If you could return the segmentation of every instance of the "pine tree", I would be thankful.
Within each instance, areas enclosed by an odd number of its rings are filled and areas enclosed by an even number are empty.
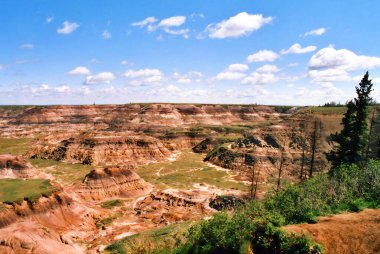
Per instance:
[[[352,139],[352,147],[350,156],[352,156],[353,162],[360,164],[365,162],[367,144],[368,140],[368,127],[367,123],[368,113],[368,107],[373,98],[369,97],[372,90],[373,85],[370,79],[367,71],[363,78],[359,84],[356,88],[357,98],[355,98],[355,104],[356,114],[354,127]]]
[[[341,132],[330,135],[329,140],[334,146],[332,150],[327,154],[327,158],[331,163],[333,167],[336,167],[343,163],[348,163],[352,162],[350,157],[351,151],[351,142],[352,142],[351,138],[353,134],[355,115],[355,106],[353,101],[349,101],[347,105],[347,110],[342,120],[343,128]]]
[[[333,150],[327,154],[327,158],[332,164],[333,168],[338,166],[343,163],[352,163],[361,164],[366,161],[368,134],[367,117],[368,119],[368,107],[371,101],[370,93],[371,93],[373,84],[370,79],[367,71],[359,84],[356,88],[357,98],[347,104],[347,110],[342,120],[343,130],[339,133],[332,134],[329,139],[334,145]]]

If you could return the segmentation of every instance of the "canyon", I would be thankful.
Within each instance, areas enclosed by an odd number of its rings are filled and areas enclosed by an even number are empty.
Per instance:
[[[312,173],[317,174],[327,163],[324,154],[330,147],[323,137],[340,129],[341,112],[325,114],[305,108],[244,105],[151,104],[60,106],[23,106],[12,108],[0,108],[0,178],[22,181],[14,184],[34,184],[34,194],[23,198],[3,197],[0,189],[0,253],[50,253],[54,250],[63,253],[102,253],[106,246],[125,237],[166,225],[199,220],[210,216],[222,207],[231,207],[236,200],[243,200],[250,196],[250,189],[255,183],[255,197],[259,199],[275,189],[279,182],[297,182],[303,178],[308,178],[313,132],[319,132]],[[42,182],[27,182],[40,179]],[[313,128],[318,121],[320,127]]]

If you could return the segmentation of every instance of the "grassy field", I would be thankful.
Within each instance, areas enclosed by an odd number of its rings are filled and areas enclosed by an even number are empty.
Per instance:
[[[156,163],[140,167],[137,172],[140,176],[157,187],[162,189],[171,188],[185,189],[192,188],[194,183],[201,183],[215,186],[221,189],[232,189],[247,190],[247,187],[241,183],[236,182],[229,180],[229,174],[224,171],[219,171],[203,162],[204,155],[190,152],[190,150],[184,150],[177,160],[172,162]]]
[[[40,171],[47,173],[52,174],[61,185],[68,186],[74,183],[81,182],[84,178],[94,167],[90,165],[74,164],[66,163],[58,161],[49,160],[41,159],[30,159],[31,164],[37,168]]]
[[[135,235],[130,236],[118,241],[107,247],[107,252],[112,254],[131,253],[170,253],[165,251],[177,245],[177,240],[183,237],[188,228],[194,223],[190,221],[186,221],[181,223],[173,224],[158,229],[145,231]],[[157,251],[161,249],[161,252]],[[151,252],[154,250],[155,252]]]
[[[7,154],[20,155],[26,153],[30,148],[31,144],[33,140],[32,138],[0,138],[0,154]]]
[[[45,179],[31,179],[27,180],[17,179],[0,179],[0,201],[5,202],[21,202],[24,198],[28,198],[29,200],[33,201],[37,200],[40,196],[44,195],[45,196],[49,196],[55,188],[51,185],[49,181]]]

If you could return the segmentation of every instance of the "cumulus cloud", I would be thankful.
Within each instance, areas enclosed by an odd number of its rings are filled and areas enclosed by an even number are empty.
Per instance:
[[[119,63],[122,65],[126,65],[130,64],[129,61],[125,60],[123,60]]]
[[[246,75],[246,74],[239,72],[228,71],[224,71],[217,74],[216,79],[219,80],[239,80],[245,77]]]
[[[147,27],[147,30],[151,32],[155,30],[160,29],[169,34],[174,35],[181,35],[185,38],[188,38],[189,29],[174,29],[172,28],[183,26],[181,25],[185,24],[187,18],[184,16],[175,16],[163,19],[160,21],[154,17],[149,17],[141,21],[132,23],[131,25],[134,26],[143,27]]]
[[[70,34],[75,31],[75,30],[79,28],[80,25],[74,22],[64,21],[62,27],[57,29],[57,33],[60,34],[66,34],[64,35]]]
[[[233,72],[243,72],[248,70],[250,68],[245,64],[232,64],[228,66],[227,70]]]
[[[332,47],[328,47],[320,50],[310,58],[308,65],[310,70],[327,69],[354,70],[365,69],[371,69],[375,68],[380,67],[380,58],[371,56],[358,55],[351,51],[346,49],[342,49],[338,50]]]
[[[266,72],[254,72],[249,76],[248,76],[241,81],[242,84],[257,85],[262,85],[276,82],[280,79],[273,74],[274,73]]]
[[[307,73],[312,80],[312,82],[317,83],[332,82],[349,81],[352,79],[351,78],[345,70],[335,69],[328,69],[324,70],[311,70]]]
[[[189,78],[179,78],[177,81],[177,83],[182,84],[188,84],[192,83],[192,80]]]
[[[23,49],[33,49],[34,47],[34,45],[32,44],[24,44],[20,45],[20,48]]]
[[[115,79],[115,75],[113,73],[109,72],[103,72],[93,75],[87,76],[86,81],[83,83],[87,85],[102,84],[108,84]]]
[[[327,29],[322,27],[322,28],[315,29],[307,32],[303,34],[305,35],[303,36],[308,36],[312,35],[317,36],[323,35],[327,30]]]
[[[263,73],[273,73],[278,72],[280,71],[278,67],[275,65],[266,65],[259,67],[256,71],[256,72]]]
[[[123,76],[129,79],[130,79],[129,84],[137,86],[144,85],[156,85],[160,83],[163,79],[164,74],[158,69],[150,69],[146,68],[148,69],[133,70],[129,70],[124,73]]]
[[[257,52],[248,56],[246,60],[250,63],[255,62],[272,62],[276,60],[279,56],[278,54],[272,51],[268,50],[261,50]]]
[[[131,23],[132,26],[143,27],[153,23],[155,23],[159,20],[154,17],[148,17],[144,19],[144,20],[136,22]]]
[[[68,94],[72,91],[70,87],[66,85],[55,86],[51,86],[48,84],[44,83],[37,86],[33,86],[29,85],[23,86],[20,90],[22,91],[21,92],[29,94],[33,96],[53,95],[62,94]]]
[[[129,70],[124,73],[124,76],[128,78],[135,78],[151,76],[161,76],[163,75],[161,71],[158,69],[150,69],[146,68],[148,69],[133,70]]]
[[[103,39],[106,39],[107,40],[111,38],[112,36],[110,32],[106,30],[104,30],[102,34]]]
[[[300,44],[296,43],[294,44],[286,50],[284,49],[279,52],[284,55],[287,54],[302,54],[314,51],[318,48],[317,47],[312,45],[308,46],[307,46],[303,48],[302,47]]]
[[[171,17],[164,19],[159,22],[158,27],[177,27],[183,25],[186,21],[186,17],[184,16],[175,16]]]
[[[88,68],[81,66],[79,66],[69,71],[67,74],[72,75],[88,75],[90,74],[90,70]]]
[[[261,14],[249,14],[245,12],[241,12],[234,16],[215,24],[208,25],[205,31],[210,38],[218,39],[231,38],[236,38],[249,35],[251,33],[259,29],[264,25],[269,23],[274,19],[271,17],[265,17]]]

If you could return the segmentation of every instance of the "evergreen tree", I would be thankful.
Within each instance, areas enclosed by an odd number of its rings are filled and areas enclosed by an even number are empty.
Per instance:
[[[329,140],[333,142],[334,146],[332,151],[327,154],[327,158],[331,163],[334,168],[343,163],[354,163],[361,164],[365,162],[367,154],[368,134],[367,117],[368,119],[368,107],[371,101],[370,93],[371,93],[373,84],[370,79],[367,71],[359,84],[356,88],[357,98],[347,104],[347,111],[342,120],[343,130],[339,133],[332,134]]]
[[[372,100],[370,96],[372,89],[373,84],[370,79],[367,71],[363,78],[359,84],[356,88],[357,98],[355,98],[355,111],[356,109],[355,121],[352,139],[352,147],[350,156],[352,156],[354,163],[361,163],[365,162],[367,144],[368,140],[368,126],[367,122],[368,114],[368,107]]]
[[[329,140],[334,146],[332,150],[327,154],[327,159],[331,162],[333,167],[336,167],[343,163],[353,163],[351,156],[350,158],[351,150],[351,145],[352,141],[351,138],[353,135],[355,112],[355,106],[353,101],[349,101],[347,105],[347,110],[342,120],[343,128],[341,132],[330,135]]]

